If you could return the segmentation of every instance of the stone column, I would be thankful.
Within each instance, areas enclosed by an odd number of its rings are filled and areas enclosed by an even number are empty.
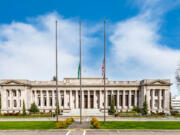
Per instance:
[[[34,90],[34,96],[35,94],[34,101],[35,103],[38,107],[37,98],[37,92],[38,91]]]
[[[158,98],[158,103],[159,111],[163,111],[160,109],[162,109],[161,104],[161,98],[162,100],[161,95],[162,91],[163,90],[159,89]]]
[[[137,90],[135,90],[135,94],[134,99],[135,97],[134,102],[135,100],[135,106],[139,106],[137,104]]]
[[[129,98],[128,101],[129,99],[128,104],[129,102],[128,106],[130,110],[131,108],[131,90],[129,90]]]
[[[106,92],[105,97],[106,95],[105,99],[106,98],[105,108],[108,108],[108,97],[107,99],[108,95],[108,91],[106,90],[105,94]]]
[[[150,112],[150,89],[146,89],[146,96],[145,94],[146,98],[148,107],[148,112]]]
[[[119,109],[119,90],[117,90],[117,109]]]
[[[82,102],[81,105],[82,103],[82,108],[84,108],[84,90],[82,90]]]
[[[169,89],[165,89],[164,92],[164,102],[163,100],[164,104],[164,108],[165,112],[169,113],[170,109],[169,107],[171,106],[169,106],[170,100],[170,90]]]
[[[79,102],[78,95],[78,90],[75,90],[76,98],[75,97],[76,105],[76,109],[78,109],[78,100]]]
[[[123,98],[122,102],[123,100],[122,104],[123,111],[125,108],[125,92],[127,91],[123,90],[122,93],[123,91],[123,96],[122,96]]]
[[[96,91],[94,89],[93,94],[93,107],[95,110],[96,106],[96,100],[97,102],[96,95]]]
[[[50,91],[46,90],[46,106],[48,110],[49,108],[49,92]]]
[[[67,101],[66,96],[66,90],[64,90],[64,108],[67,108],[67,104],[66,99]]]
[[[10,103],[10,111],[13,107],[13,105],[12,101],[13,103],[12,99],[13,95],[12,97],[12,89],[9,90],[10,94],[10,99],[9,97]]]
[[[70,92],[69,97],[69,106],[72,110],[72,100],[73,102],[72,95],[72,90],[70,90],[69,94]]]
[[[52,90],[52,107],[54,110],[55,106],[55,97],[54,90]]]
[[[90,108],[90,91],[89,90],[87,91],[88,95],[88,108]]]
[[[43,94],[41,89],[40,93],[41,101],[41,110],[43,107]]]
[[[152,89],[152,111],[154,108],[154,91],[156,90]]]
[[[58,93],[58,100],[60,111],[61,109],[61,90],[59,90]]]
[[[101,108],[102,100],[102,95],[100,94],[102,94],[100,89],[99,92],[99,108]]]

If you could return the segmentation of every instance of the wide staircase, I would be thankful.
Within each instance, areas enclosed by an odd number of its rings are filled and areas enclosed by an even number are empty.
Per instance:
[[[105,114],[102,112],[98,109],[82,109],[82,116],[102,116]],[[79,116],[80,114],[80,109],[74,109],[70,110],[70,112],[63,112],[63,116]]]

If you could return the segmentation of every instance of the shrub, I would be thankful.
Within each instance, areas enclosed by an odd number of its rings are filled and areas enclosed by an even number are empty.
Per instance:
[[[93,127],[99,129],[100,128],[100,124],[99,121],[95,121],[93,124]]]
[[[91,123],[92,127],[95,128],[100,128],[100,124],[98,120],[96,118],[92,118]]]
[[[116,110],[115,109],[114,96],[112,96],[110,109],[109,112],[111,115],[115,114]]]
[[[138,106],[134,106],[132,110],[133,111],[139,113],[140,113],[140,108]]]
[[[61,121],[56,123],[56,127],[57,129],[62,128],[66,128],[67,126],[66,119],[65,121]]]
[[[67,118],[66,121],[69,126],[72,122],[74,122],[74,119],[72,118]]]
[[[66,120],[62,121],[56,123],[56,127],[57,129],[62,128],[60,129],[64,128],[67,128],[69,126],[67,125],[73,124],[71,123],[75,121],[74,120],[71,116],[71,118],[67,118]]]
[[[35,113],[39,112],[39,110],[36,104],[34,103],[32,103],[30,108],[29,111],[33,113]]]
[[[94,117],[94,119],[93,117],[91,121],[90,121],[92,125],[95,121],[96,121],[98,120]]]
[[[23,99],[23,114],[25,117],[26,113],[25,103]]]
[[[145,100],[143,104],[143,114],[146,115],[147,115],[148,111],[148,106],[146,97],[145,95]]]

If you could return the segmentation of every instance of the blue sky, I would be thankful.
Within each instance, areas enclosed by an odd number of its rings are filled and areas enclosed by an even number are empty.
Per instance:
[[[148,78],[169,78],[175,84],[175,71],[180,60],[180,15],[180,2],[177,0],[153,0],[82,0],[34,0],[29,1],[21,0],[7,0],[1,2],[0,9],[0,58],[1,67],[0,65],[0,79],[18,78],[22,79],[41,80],[50,80],[55,73],[54,60],[54,23],[56,19],[59,21],[58,37],[59,45],[59,62],[60,78],[69,77],[77,77],[77,69],[79,60],[78,51],[78,23],[80,19],[83,23],[82,30],[83,59],[83,64],[82,68],[84,77],[101,77],[101,70],[103,55],[103,20],[107,19],[107,75],[110,80],[138,80]],[[172,85],[173,95],[178,94],[176,85]]]

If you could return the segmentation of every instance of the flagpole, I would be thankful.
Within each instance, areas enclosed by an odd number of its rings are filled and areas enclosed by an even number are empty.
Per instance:
[[[106,54],[106,38],[105,33],[106,35],[105,26],[106,22],[104,19],[104,123],[105,125],[106,117],[106,88],[105,90],[106,85],[105,81],[106,77],[106,58],[105,60],[106,56],[105,58]]]
[[[79,24],[80,24],[79,31],[80,36],[79,34],[80,38],[79,42],[80,44],[80,124],[82,124],[82,95],[81,82],[81,20]]]
[[[58,122],[58,52],[57,39],[57,23],[58,23],[56,19],[56,122]]]

